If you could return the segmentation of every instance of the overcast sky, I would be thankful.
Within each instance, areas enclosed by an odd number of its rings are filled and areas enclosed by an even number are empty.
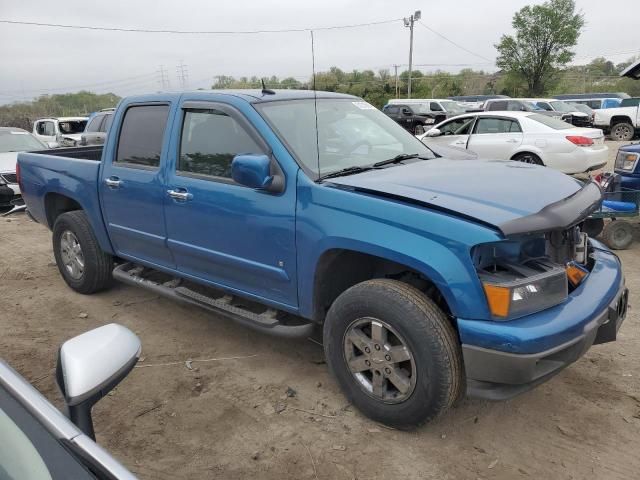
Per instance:
[[[290,76],[308,79],[311,73],[311,52],[309,32],[232,35],[186,35],[74,30],[46,27],[0,24],[0,104],[48,93],[61,93],[82,88],[101,93],[112,91],[120,96],[160,90],[159,66],[164,64],[171,88],[180,88],[176,70],[181,61],[188,67],[188,88],[210,87],[216,75],[251,76]],[[0,0],[0,20],[10,20],[110,27],[184,30],[229,31],[324,27],[399,19],[419,9],[424,23],[472,52],[459,49],[417,23],[415,29],[414,62],[424,71],[441,70],[458,71],[465,64],[472,68],[492,70],[496,53],[493,46],[503,33],[510,33],[513,13],[526,4],[542,2],[529,0],[460,0],[452,1],[382,0],[285,0],[281,1],[165,0],[112,0],[100,3],[87,0],[66,0],[62,2]],[[346,70],[370,68],[376,70],[408,63],[409,30],[399,22],[349,29],[317,31],[315,35],[316,69],[323,70],[335,65]],[[601,0],[576,0],[585,17],[586,25],[578,43],[576,63],[584,63],[597,56],[605,56],[618,63],[640,52],[638,37],[639,0],[617,0],[614,5]]]

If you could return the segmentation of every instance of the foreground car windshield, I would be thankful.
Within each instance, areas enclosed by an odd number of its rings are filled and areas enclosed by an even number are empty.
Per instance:
[[[387,116],[371,105],[361,100],[345,99],[317,99],[317,140],[315,107],[313,99],[267,102],[255,105],[257,109],[278,134],[283,141],[290,149],[303,169],[314,178],[351,167],[363,167],[401,155],[417,154],[421,157],[434,158],[433,153],[422,143]]]
[[[28,133],[27,132],[11,131],[9,132],[0,132],[0,153],[13,152],[40,150],[47,148],[42,143]]]
[[[575,109],[571,108],[569,105],[564,102],[560,101],[552,101],[554,102],[550,102],[555,111],[569,113],[575,111]]]
[[[462,113],[466,113],[466,109],[459,104],[458,102],[452,101],[441,101],[441,105],[444,107],[447,112],[462,114]]]
[[[61,133],[66,134],[76,134],[84,132],[87,123],[86,119],[81,121],[69,121],[59,122],[59,126]]]

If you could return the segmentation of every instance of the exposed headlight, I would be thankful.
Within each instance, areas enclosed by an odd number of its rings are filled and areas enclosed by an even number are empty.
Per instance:
[[[479,278],[482,284],[492,318],[499,321],[511,320],[547,309],[565,301],[568,295],[568,283],[566,267],[550,261],[545,254],[545,239],[541,237],[522,242],[508,241],[479,245],[474,249],[473,256]]]
[[[633,171],[635,167],[637,161],[640,156],[638,153],[627,152],[623,151],[619,151],[616,157],[615,165],[615,169],[625,170],[626,171]]]

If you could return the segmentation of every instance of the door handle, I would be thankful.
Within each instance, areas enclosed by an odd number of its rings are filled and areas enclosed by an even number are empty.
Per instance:
[[[119,188],[123,182],[117,177],[112,176],[112,177],[105,179],[105,184],[110,188]]]
[[[184,201],[191,200],[194,196],[190,193],[185,191],[181,191],[169,189],[167,192],[171,198],[175,199],[173,200]]]
[[[509,139],[505,141],[508,143],[518,143],[518,140],[514,139]]]
[[[466,145],[466,141],[457,141],[453,143],[455,144],[453,145]]]

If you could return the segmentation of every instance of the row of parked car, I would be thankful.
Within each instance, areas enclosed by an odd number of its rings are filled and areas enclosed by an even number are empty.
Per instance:
[[[413,133],[420,134],[434,125],[448,118],[464,113],[483,111],[520,111],[533,112],[560,119],[578,127],[598,127],[611,134],[612,138],[623,141],[632,139],[636,129],[640,127],[638,112],[639,97],[630,98],[626,93],[594,93],[588,94],[560,95],[553,98],[512,98],[501,95],[458,96],[445,99],[392,99],[382,108],[385,113]]]

